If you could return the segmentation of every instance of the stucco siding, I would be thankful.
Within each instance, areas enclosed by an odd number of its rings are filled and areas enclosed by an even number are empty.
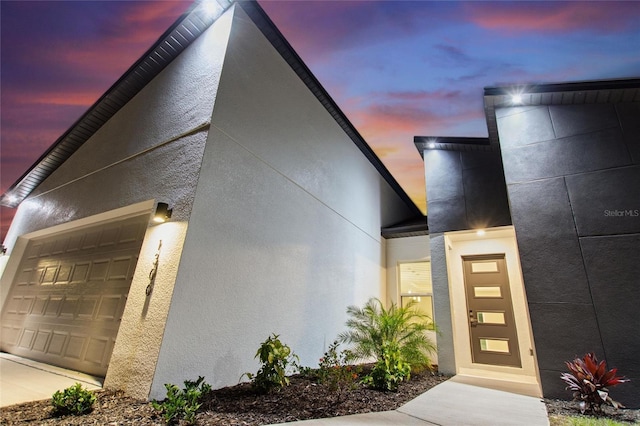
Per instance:
[[[314,366],[325,349],[344,327],[347,305],[361,305],[370,297],[385,297],[384,242],[379,232],[384,221],[401,220],[408,210],[383,179],[242,11],[237,7],[194,205],[155,377],[150,398],[164,396],[164,383],[177,383],[203,375],[216,387],[236,384],[244,372],[254,372],[259,368],[254,356],[259,344],[271,333],[277,333],[300,357],[303,364]],[[394,214],[383,218],[383,209]]]
[[[149,393],[172,294],[197,184],[229,32],[231,12],[217,21],[115,115],[21,204],[5,242],[13,249],[19,236],[43,232],[55,232],[59,226],[80,226],[86,221],[115,220],[134,205],[137,213],[151,213],[156,201],[166,202],[174,209],[171,223],[148,227],[105,380],[105,387],[122,389],[134,396],[146,398]],[[158,271],[154,289],[150,296],[145,294],[154,258],[159,253]],[[5,273],[2,279],[2,295],[11,284],[12,278]],[[19,254],[9,261],[19,262]]]
[[[12,247],[17,236],[55,225],[153,198],[161,199],[171,204],[178,219],[187,219],[189,215],[223,60],[230,23],[229,18],[223,16],[181,54],[135,97],[117,113],[33,192],[21,205],[5,240],[7,246]]]

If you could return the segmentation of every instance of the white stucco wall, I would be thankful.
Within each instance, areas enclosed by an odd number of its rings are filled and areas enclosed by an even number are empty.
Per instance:
[[[126,206],[139,205],[150,215],[156,201],[168,202],[173,211],[172,222],[150,227],[146,234],[104,386],[123,389],[134,396],[147,397],[149,392],[179,263],[188,222],[192,207],[230,28],[230,13],[221,17],[98,131],[70,158],[48,178],[21,204],[5,241],[12,250],[19,236],[37,231],[45,233],[59,225],[89,218],[97,220],[116,220],[117,214],[104,218],[100,215]],[[144,290],[149,282],[149,272],[160,238],[163,242],[155,291],[150,298],[144,297]],[[5,273],[2,278],[2,295],[10,286],[14,275]],[[14,270],[21,257],[12,255],[5,271]]]
[[[385,298],[384,243],[379,233],[383,223],[402,220],[408,210],[374,168],[242,11],[237,7],[197,191],[150,398],[164,397],[164,383],[177,383],[203,375],[215,387],[237,384],[243,372],[256,372],[259,364],[253,359],[259,344],[272,333],[277,333],[300,357],[303,364],[314,366],[328,345],[343,330],[347,305],[364,303],[371,296]],[[393,211],[396,217],[383,217],[381,210]]]

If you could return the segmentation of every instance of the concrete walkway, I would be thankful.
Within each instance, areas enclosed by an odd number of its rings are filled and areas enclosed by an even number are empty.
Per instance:
[[[101,389],[102,384],[97,378],[84,374],[40,363],[5,353],[0,353],[0,407],[26,402],[48,399],[58,390],[62,390],[79,382],[86,388],[92,390]]]
[[[283,425],[316,426],[400,426],[429,425],[452,426],[520,426],[549,426],[545,404],[538,398],[461,383],[454,378],[438,385],[396,410],[324,419],[311,420],[288,423]],[[101,388],[101,381],[91,376],[51,366],[0,352],[0,407],[26,402],[51,398],[55,391],[64,389],[79,381],[85,388],[93,390]]]
[[[416,425],[465,426],[549,426],[546,408],[543,402],[538,398],[485,388],[449,380],[438,385],[394,411],[362,414],[333,418],[302,421],[283,424],[283,425],[316,426],[368,426],[397,425],[412,426]]]

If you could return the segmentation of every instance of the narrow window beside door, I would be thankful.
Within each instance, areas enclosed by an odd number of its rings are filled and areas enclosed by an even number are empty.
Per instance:
[[[399,263],[399,272],[401,299],[401,306],[406,306],[412,300],[416,303],[415,307],[421,312],[433,319],[433,309],[431,273],[431,265],[429,261],[423,261],[419,262]]]

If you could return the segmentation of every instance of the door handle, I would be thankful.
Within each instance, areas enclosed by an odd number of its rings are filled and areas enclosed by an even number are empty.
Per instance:
[[[471,327],[475,327],[478,325],[478,321],[475,317],[472,309],[469,312],[469,322]]]

